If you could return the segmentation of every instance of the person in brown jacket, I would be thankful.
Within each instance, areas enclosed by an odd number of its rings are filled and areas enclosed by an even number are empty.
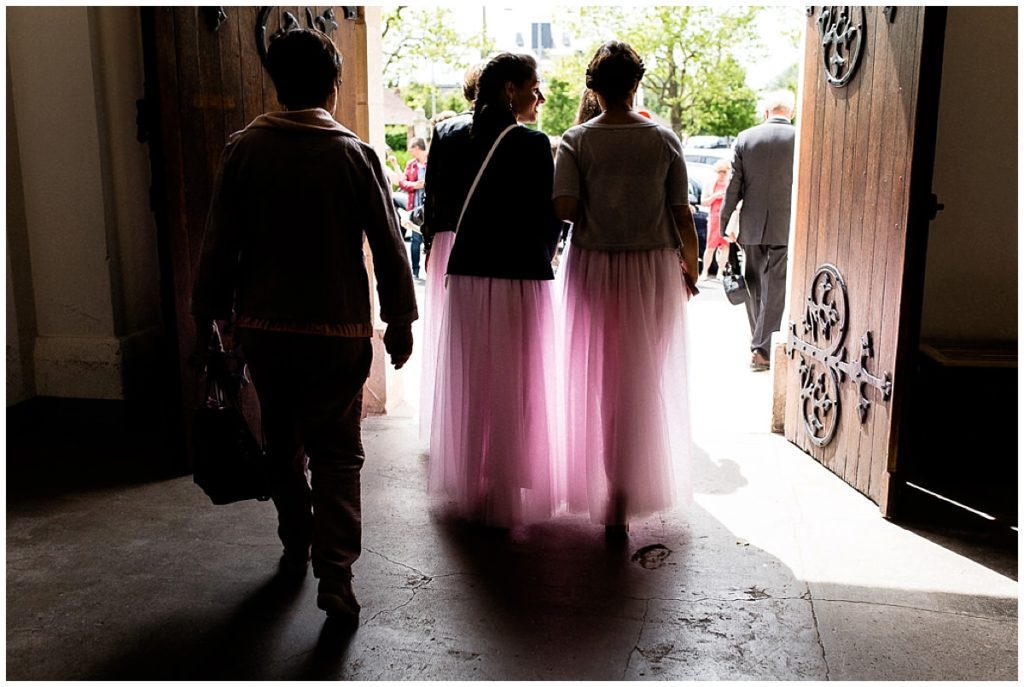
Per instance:
[[[382,320],[388,324],[383,342],[396,368],[404,366],[412,351],[411,323],[418,317],[409,264],[382,165],[372,148],[334,120],[342,60],[330,38],[316,30],[295,29],[271,41],[266,64],[284,111],[263,114],[229,139],[217,173],[191,305],[198,332],[197,351],[206,348],[213,320],[235,317],[239,341],[259,399],[273,478],[272,497],[278,512],[278,532],[284,546],[281,571],[304,576],[310,558],[319,581],[317,603],[328,615],[352,623],[361,609],[352,591],[351,568],[361,549],[360,471],[364,458],[360,435],[362,388],[370,370],[372,325],[368,280],[363,253],[364,235],[373,254]]]

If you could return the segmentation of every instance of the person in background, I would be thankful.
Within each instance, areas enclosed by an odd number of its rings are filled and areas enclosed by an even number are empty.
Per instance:
[[[421,228],[426,252],[426,275],[421,372],[419,432],[421,440],[429,441],[434,398],[437,350],[445,298],[445,274],[455,235],[455,228],[472,179],[469,175],[472,162],[469,157],[470,129],[473,121],[472,112],[465,112],[440,121],[434,130],[428,160],[432,171],[426,181],[425,220]],[[467,69],[464,76],[463,95],[471,107],[475,99],[478,79],[483,64],[476,64]]]
[[[430,445],[429,484],[431,491],[447,493],[454,499],[458,514],[475,523],[500,529],[550,518],[558,504],[554,424],[554,327],[551,261],[559,230],[551,202],[553,164],[547,135],[516,124],[534,122],[544,98],[539,86],[535,60],[531,56],[502,53],[491,59],[480,73],[468,148],[467,178],[478,180],[466,203],[456,211],[457,234],[447,266],[447,299],[441,329]]]
[[[228,140],[216,177],[191,304],[197,328],[197,353],[201,363],[207,354],[213,320],[237,317],[237,335],[257,392],[271,468],[272,498],[278,513],[278,533],[284,547],[282,573],[304,578],[311,557],[318,584],[317,604],[331,618],[353,625],[361,611],[352,589],[352,567],[361,551],[360,471],[365,457],[360,436],[363,385],[368,376],[372,357],[373,320],[363,249],[364,235],[372,251],[382,319],[387,325],[383,342],[396,369],[402,367],[412,352],[411,323],[418,317],[413,285],[382,165],[372,148],[334,120],[342,60],[330,38],[317,30],[295,29],[273,39],[268,49],[267,68],[284,111],[263,114]]]
[[[731,215],[741,199],[743,203],[738,241],[745,254],[744,275],[748,293],[746,305],[751,334],[751,368],[757,372],[770,368],[769,353],[772,334],[780,329],[784,306],[795,142],[795,129],[791,123],[794,106],[794,95],[789,91],[778,91],[765,97],[764,123],[740,132],[735,142],[731,176],[720,212],[720,231],[724,231]]]
[[[420,136],[411,140],[408,145],[408,150],[410,157],[404,171],[393,177],[401,191],[406,194],[406,211],[411,215],[414,210],[424,205],[426,172],[428,155],[426,142]],[[411,266],[414,278],[419,279],[421,249],[423,238],[419,227],[414,224],[412,228],[411,245]],[[392,166],[394,172],[398,172],[396,159],[392,156],[388,160]]]
[[[673,132],[638,114],[632,106],[645,68],[639,56],[627,43],[612,41],[600,46],[587,68],[587,86],[596,93],[603,114],[565,132],[557,156],[553,197],[557,217],[574,223],[571,246],[559,275],[564,345],[560,354],[568,508],[589,513],[592,522],[604,524],[609,537],[625,537],[630,520],[669,508],[678,498],[689,499],[690,442],[686,358],[687,287],[685,275],[696,272],[698,244],[688,200],[688,184],[681,145]]]
[[[720,208],[724,200],[725,192],[728,182],[728,176],[731,166],[728,160],[720,159],[713,166],[715,177],[714,181],[704,187],[700,205],[709,206],[708,215],[707,244],[703,258],[703,272],[699,279],[706,280],[710,279],[709,272],[712,260],[717,259],[719,276],[724,274],[725,268],[729,261],[730,242],[720,229]]]

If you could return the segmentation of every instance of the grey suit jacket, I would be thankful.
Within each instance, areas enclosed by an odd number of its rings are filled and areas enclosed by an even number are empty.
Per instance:
[[[791,212],[791,200],[795,139],[795,127],[782,117],[772,117],[763,123],[741,132],[735,142],[731,177],[721,209],[721,226],[723,233],[739,201],[743,200],[740,216],[740,233],[739,240],[741,244],[787,245]]]

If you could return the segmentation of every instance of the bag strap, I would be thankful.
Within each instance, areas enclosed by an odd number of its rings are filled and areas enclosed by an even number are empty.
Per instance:
[[[518,126],[518,124],[511,124],[502,131],[496,139],[490,150],[484,160],[471,186],[466,198],[455,229],[456,237],[462,221],[470,201],[481,178],[483,173],[492,157],[499,144],[508,132]]]

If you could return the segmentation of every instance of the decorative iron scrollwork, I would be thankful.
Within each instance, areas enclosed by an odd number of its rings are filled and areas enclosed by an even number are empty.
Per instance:
[[[305,8],[305,13],[306,24],[308,28],[317,30],[333,38],[333,33],[339,28],[332,8],[327,8],[321,16],[315,16],[310,8]],[[266,35],[268,20],[275,7],[262,7],[258,15],[255,30],[255,36],[258,52],[262,63],[266,66],[267,52],[267,39]],[[301,23],[292,12],[284,12],[278,29],[271,35],[271,40],[279,35],[301,27]],[[347,10],[350,8],[344,8],[348,19]]]
[[[835,436],[840,416],[840,384],[848,379],[858,388],[858,414],[861,425],[865,423],[871,404],[865,393],[867,385],[878,389],[884,401],[890,398],[892,388],[891,376],[888,372],[879,378],[867,370],[867,360],[874,357],[871,333],[866,331],[860,340],[860,351],[855,362],[848,362],[846,350],[843,345],[847,333],[849,304],[846,284],[837,268],[828,263],[820,267],[813,278],[801,325],[803,339],[798,333],[798,324],[791,321],[786,353],[792,358],[799,352],[800,398],[805,430],[812,443],[820,447],[827,445]]]
[[[203,7],[202,11],[208,27],[211,32],[216,33],[220,28],[228,19],[228,17],[223,7]]]
[[[858,67],[866,35],[864,30],[865,20],[864,8],[851,6],[829,6],[821,8],[817,21],[822,45],[822,58],[827,82],[836,87],[845,86],[852,78]]]

